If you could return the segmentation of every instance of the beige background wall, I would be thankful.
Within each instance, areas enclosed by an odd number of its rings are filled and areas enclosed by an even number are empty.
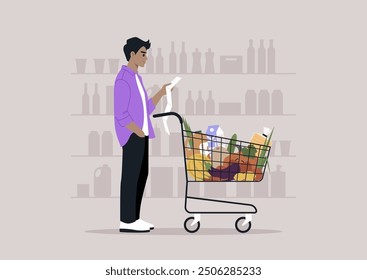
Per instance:
[[[157,258],[255,258],[366,259],[366,191],[364,178],[365,156],[365,120],[367,43],[364,33],[366,24],[363,1],[217,1],[191,1],[71,1],[3,1],[0,5],[1,53],[0,111],[1,115],[0,237],[1,259],[42,258],[62,259]],[[247,76],[186,76],[182,81],[180,96],[184,101],[187,90],[208,92],[212,87],[218,101],[243,102],[246,89],[282,89],[284,94],[284,110],[297,116],[285,118],[240,118],[244,128],[225,119],[220,120],[228,133],[243,131],[243,138],[248,138],[256,128],[270,123],[277,126],[278,138],[292,139],[292,152],[298,156],[286,162],[289,193],[295,199],[254,201],[261,210],[254,220],[253,234],[240,235],[235,232],[231,221],[220,218],[223,224],[217,224],[213,217],[208,218],[212,231],[204,226],[200,234],[191,237],[182,230],[182,221],[186,218],[181,201],[145,201],[145,214],[158,226],[152,235],[119,235],[113,231],[118,225],[118,200],[74,200],[76,184],[87,180],[93,170],[105,162],[71,158],[72,154],[86,152],[87,134],[91,127],[113,129],[112,125],[102,118],[81,119],[70,116],[80,111],[83,83],[107,85],[113,84],[114,76],[75,76],[75,58],[123,58],[121,48],[127,38],[134,36],[151,40],[153,50],[161,46],[168,55],[171,41],[175,41],[177,54],[181,41],[185,41],[188,58],[195,47],[205,52],[209,46],[217,55],[245,54],[249,38],[255,41],[274,39],[277,56],[277,72],[293,72],[297,75]],[[118,196],[120,158],[109,159],[113,172],[114,194]],[[169,82],[175,75],[142,76],[147,86]],[[197,126],[204,129],[210,120],[198,118]],[[144,253],[135,247],[147,248]]]

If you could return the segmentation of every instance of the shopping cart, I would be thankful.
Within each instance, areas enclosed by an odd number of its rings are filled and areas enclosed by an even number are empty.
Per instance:
[[[242,233],[248,232],[251,228],[252,215],[257,213],[257,208],[252,204],[247,203],[192,196],[189,195],[189,183],[196,182],[202,182],[206,183],[217,182],[259,182],[263,179],[271,147],[268,145],[263,145],[237,140],[235,137],[227,138],[214,135],[205,134],[198,131],[193,132],[189,129],[184,129],[183,119],[178,113],[172,112],[153,114],[154,118],[169,116],[175,116],[179,119],[181,126],[183,150],[186,178],[185,203],[185,211],[195,216],[186,219],[184,223],[184,227],[188,232],[193,233],[199,230],[201,214],[238,214],[242,215],[235,221],[235,228]],[[195,200],[225,204],[240,205],[241,211],[190,211],[187,206],[190,199]]]

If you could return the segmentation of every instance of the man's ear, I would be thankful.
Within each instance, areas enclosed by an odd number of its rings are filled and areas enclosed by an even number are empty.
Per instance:
[[[131,51],[130,54],[130,55],[132,58],[135,54],[135,52]]]

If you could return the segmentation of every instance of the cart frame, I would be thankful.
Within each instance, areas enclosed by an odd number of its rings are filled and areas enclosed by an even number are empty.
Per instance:
[[[185,145],[185,139],[184,132],[188,132],[183,128],[183,119],[178,113],[174,112],[168,112],[164,113],[153,114],[153,118],[158,118],[162,117],[173,116],[177,117],[180,123],[181,127],[181,134],[183,150],[185,170],[186,183],[185,192],[185,203],[184,207],[186,212],[190,214],[194,214],[194,217],[190,217],[186,219],[184,223],[184,227],[188,232],[193,233],[199,230],[200,226],[200,222],[201,214],[243,214],[244,216],[237,219],[235,223],[235,227],[239,232],[243,233],[248,232],[251,228],[252,215],[257,213],[257,209],[255,205],[248,203],[238,202],[234,201],[222,200],[190,196],[188,194],[189,183],[192,182],[199,183],[197,182],[208,183],[219,183],[215,181],[205,181],[189,180],[188,176],[187,161]],[[230,204],[246,206],[246,208],[252,210],[242,211],[192,211],[188,209],[187,203],[188,199],[207,201]],[[270,152],[271,146],[261,145],[267,148],[267,159]],[[197,132],[192,132],[201,135],[206,136],[208,135],[203,133]],[[266,159],[264,167],[264,172],[265,174],[265,169],[268,163]],[[260,180],[256,181],[257,183],[263,180],[263,175]],[[230,181],[221,181],[221,183],[228,182],[232,182]],[[228,139],[228,138],[221,137],[221,138]],[[192,220],[191,225],[189,222]],[[246,142],[250,144],[252,143]]]

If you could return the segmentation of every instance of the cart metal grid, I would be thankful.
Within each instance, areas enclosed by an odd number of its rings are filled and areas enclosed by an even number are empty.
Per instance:
[[[270,152],[271,146],[254,143],[212,135],[202,133],[198,131],[193,132],[189,130],[184,129],[182,116],[175,112],[169,112],[152,115],[155,118],[170,116],[174,116],[179,119],[181,126],[183,151],[186,180],[185,201],[185,209],[187,213],[194,214],[194,217],[190,217],[185,220],[184,225],[185,230],[191,233],[198,231],[200,227],[200,214],[244,214],[244,216],[238,218],[235,223],[235,228],[242,233],[248,232],[251,228],[252,214],[257,213],[257,209],[253,204],[224,200],[191,196],[188,195],[189,183],[196,182],[212,183],[215,182],[259,182],[263,179]],[[187,206],[188,199],[245,206],[243,211],[190,211]]]

